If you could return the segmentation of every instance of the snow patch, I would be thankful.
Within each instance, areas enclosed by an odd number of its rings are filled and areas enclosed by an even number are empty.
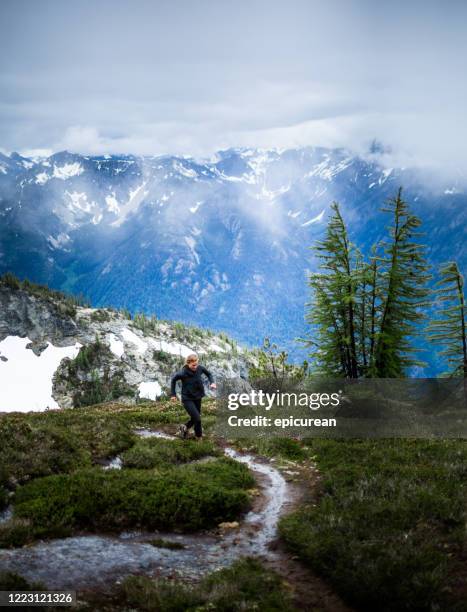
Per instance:
[[[74,209],[87,213],[91,212],[91,204],[87,200],[87,194],[84,192],[77,192],[75,191],[71,192],[65,191],[65,195],[67,195],[71,201],[71,206],[69,206],[70,211]]]
[[[112,226],[120,226],[125,220],[130,213],[136,211],[141,203],[148,194],[149,192],[144,190],[147,183],[145,180],[143,183],[134,189],[129,189],[129,198],[125,205],[121,205],[120,210],[121,216],[116,220],[112,224]]]
[[[137,348],[138,352],[143,353],[147,350],[148,346],[146,342],[145,342],[138,336],[133,332],[126,327],[122,332],[123,339],[128,343],[135,345]]]
[[[123,356],[124,352],[124,345],[123,341],[118,338],[115,334],[110,334],[107,339],[109,343],[111,352],[117,357],[120,358]]]
[[[112,193],[112,194],[105,197],[105,200],[108,210],[116,214],[119,214],[120,210],[120,208],[117,200],[115,196],[115,193]]]
[[[195,204],[195,206],[189,208],[190,212],[194,214],[195,213],[196,213],[199,208],[203,203],[203,201],[197,201]]]
[[[83,168],[79,162],[75,162],[73,163],[69,163],[59,167],[54,164],[53,177],[62,180],[66,180],[74,176],[78,176],[84,172]]]
[[[196,352],[191,348],[185,345],[175,342],[170,343],[164,340],[159,340],[151,339],[150,342],[153,347],[157,350],[167,353],[179,356],[186,357],[190,354]]]
[[[173,168],[177,171],[184,176],[188,178],[194,178],[198,176],[196,172],[192,169],[187,168],[180,163],[175,161],[173,163]]]
[[[194,238],[190,236],[185,236],[185,241],[196,260],[197,264],[201,263],[200,262],[200,259],[198,254],[195,249],[196,245],[196,242]]]
[[[56,347],[50,343],[40,356],[36,356],[32,350],[25,348],[30,342],[30,338],[21,338],[17,336],[9,336],[0,342],[0,354],[8,359],[6,361],[0,360],[0,411],[10,412],[15,411],[23,412],[34,411],[43,411],[49,408],[60,408],[52,396],[52,378],[60,363],[66,357],[72,359],[76,357],[82,344],[78,343],[72,346],[62,347]]]
[[[46,183],[50,178],[46,172],[42,172],[38,174],[37,173],[35,183],[38,184],[42,185]]]
[[[156,398],[162,395],[162,390],[161,385],[156,381],[151,382],[143,382],[139,384],[139,393],[140,397],[152,400],[156,400]]]
[[[47,240],[53,247],[58,249],[68,242],[70,240],[70,236],[68,234],[64,233],[60,233],[55,239],[53,236],[48,236]]]

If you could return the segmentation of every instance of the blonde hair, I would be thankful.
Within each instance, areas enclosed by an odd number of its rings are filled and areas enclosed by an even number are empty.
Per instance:
[[[187,356],[185,360],[185,365],[187,365],[195,361],[199,361],[198,355],[196,353],[192,353]]]

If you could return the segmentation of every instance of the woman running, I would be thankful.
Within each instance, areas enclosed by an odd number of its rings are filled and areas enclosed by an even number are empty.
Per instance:
[[[211,389],[216,389],[212,374],[203,366],[199,364],[199,360],[197,355],[193,353],[187,356],[184,367],[173,376],[171,380],[171,390],[170,394],[173,402],[177,400],[175,387],[178,380],[182,380],[182,389],[181,393],[182,403],[190,418],[186,423],[180,426],[179,430],[181,438],[186,438],[190,428],[194,426],[195,435],[197,440],[202,439],[201,408],[202,399],[205,395],[204,386],[202,378],[203,373],[208,378]]]

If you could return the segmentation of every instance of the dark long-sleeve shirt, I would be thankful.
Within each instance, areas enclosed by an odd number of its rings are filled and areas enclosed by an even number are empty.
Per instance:
[[[178,380],[182,380],[182,399],[201,399],[205,394],[204,386],[202,378],[203,373],[207,377],[210,383],[215,382],[212,375],[203,365],[198,365],[197,369],[194,371],[187,366],[185,366],[172,377],[171,382],[171,396],[176,396],[175,386]]]

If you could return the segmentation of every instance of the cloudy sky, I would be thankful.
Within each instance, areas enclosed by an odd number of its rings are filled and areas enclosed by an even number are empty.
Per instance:
[[[459,167],[467,164],[467,80],[465,76],[467,53],[467,3],[462,0],[439,1],[421,0],[382,2],[359,0],[216,0],[40,0],[0,0],[0,149],[4,151],[68,150],[86,153],[192,154],[200,157],[229,146],[287,147],[305,145],[345,146],[363,152],[375,137],[391,148],[391,160],[404,165],[414,164]]]

